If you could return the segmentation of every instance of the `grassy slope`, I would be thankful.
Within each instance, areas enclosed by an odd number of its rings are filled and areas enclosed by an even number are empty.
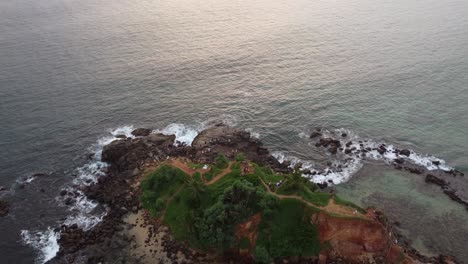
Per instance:
[[[246,180],[259,190],[265,190],[260,181],[275,182],[285,179],[282,175],[278,175],[268,170],[255,165],[255,173],[241,177],[241,171],[238,163],[234,163],[231,167],[232,171],[210,186],[205,186],[204,192],[202,192],[199,204],[195,207],[190,204],[191,193],[186,184],[175,196],[174,193],[184,184],[188,176],[179,169],[163,165],[145,178],[142,182],[142,188],[143,192],[142,199],[143,206],[155,216],[163,209],[155,209],[154,203],[158,197],[167,201],[169,197],[173,196],[167,205],[163,221],[170,229],[176,239],[189,242],[192,247],[200,249],[203,243],[198,240],[193,223],[194,217],[198,216],[217,202],[222,194],[237,181]],[[256,246],[265,248],[270,256],[274,258],[282,256],[310,256],[317,255],[320,249],[320,244],[318,240],[316,226],[309,223],[310,216],[319,210],[310,207],[296,199],[284,199],[279,201],[275,209],[263,216],[258,231]],[[323,206],[328,203],[329,195],[325,193],[314,192],[305,186],[299,190],[285,192],[280,188],[277,193],[288,194],[295,194],[316,205]],[[338,198],[338,203],[346,205],[351,204]]]
[[[284,199],[280,201],[278,209],[270,215],[263,217],[258,232],[258,237],[256,243],[256,247],[263,247],[267,249],[271,257],[275,258],[285,256],[312,256],[317,255],[320,249],[320,244],[318,240],[316,226],[309,223],[311,214],[317,211],[305,205],[297,199]]]
[[[179,169],[166,165],[162,165],[153,172],[147,175],[141,183],[142,194],[141,201],[143,205],[153,216],[157,216],[163,211],[168,200],[184,183],[189,176]]]

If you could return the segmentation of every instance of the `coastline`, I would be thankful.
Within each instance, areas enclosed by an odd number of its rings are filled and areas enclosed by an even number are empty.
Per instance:
[[[248,159],[260,164],[269,166],[278,173],[287,173],[293,171],[289,164],[280,162],[270,154],[258,139],[253,139],[248,132],[227,127],[223,125],[217,125],[200,133],[194,141],[194,145],[175,144],[175,136],[148,133],[135,138],[123,138],[104,147],[103,154],[103,160],[112,164],[107,171],[107,175],[98,179],[97,183],[84,188],[83,192],[91,199],[107,205],[106,214],[101,222],[91,230],[85,232],[76,226],[61,226],[60,251],[49,263],[62,263],[72,261],[85,261],[82,256],[87,256],[86,262],[95,262],[115,260],[116,255],[124,261],[130,260],[136,263],[149,256],[155,256],[162,261],[183,261],[188,257],[192,263],[207,262],[206,255],[194,253],[181,243],[171,239],[166,228],[159,223],[149,221],[144,215],[138,201],[138,183],[147,171],[153,169],[170,157],[175,158],[180,157],[203,163],[212,162],[216,153],[221,152],[231,159],[239,152],[245,153]],[[437,263],[446,257],[436,258],[427,258],[404,245],[399,245],[411,257],[426,263]],[[404,169],[417,172],[413,167],[399,164]],[[386,230],[392,233],[392,226],[384,221]],[[144,229],[149,229],[149,237],[144,238]],[[103,257],[102,252],[116,252],[107,255]],[[229,258],[236,259],[240,256],[230,255]],[[219,261],[216,257],[212,257],[209,261]],[[418,168],[419,175],[424,172],[422,168]],[[378,213],[379,217],[384,218],[382,213]],[[447,262],[441,263],[451,263],[447,257]],[[138,216],[138,224],[135,222]],[[150,243],[152,238],[156,239]],[[146,246],[151,243],[151,247]]]

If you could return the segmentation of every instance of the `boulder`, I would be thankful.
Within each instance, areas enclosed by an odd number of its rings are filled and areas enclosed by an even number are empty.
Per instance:
[[[431,174],[427,174],[426,179],[425,177],[425,182],[430,183],[432,183],[440,186],[443,187],[447,185],[447,182],[442,179],[439,178]]]
[[[402,158],[396,158],[395,160],[394,158],[394,162],[398,164],[402,164],[406,161]]]
[[[150,135],[150,134],[152,131],[151,129],[143,128],[138,128],[134,130],[130,133],[133,135],[138,137],[142,137]]]
[[[9,205],[6,201],[2,200],[0,200],[0,217],[3,217],[7,215],[9,211]]]
[[[322,133],[315,131],[311,133],[310,137],[311,139],[322,136]]]
[[[401,155],[408,156],[409,157],[411,153],[410,150],[406,149],[402,149],[404,150],[400,150],[399,154]]]
[[[323,182],[321,183],[317,183],[317,186],[321,189],[327,188],[328,187],[328,183],[327,182]]]
[[[156,145],[160,146],[164,145],[165,146],[173,145],[175,141],[176,137],[175,135],[166,135],[159,133],[155,134],[150,134],[147,138],[146,136],[146,140]]]

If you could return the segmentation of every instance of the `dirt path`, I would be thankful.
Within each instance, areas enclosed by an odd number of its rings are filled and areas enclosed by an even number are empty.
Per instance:
[[[301,197],[296,195],[286,195],[278,194],[272,191],[271,190],[267,184],[262,180],[264,179],[259,178],[263,186],[267,189],[268,193],[272,194],[280,199],[297,199],[311,207],[328,212],[329,213],[339,214],[345,216],[362,218],[365,219],[369,219],[369,217],[360,213],[356,210],[355,209],[336,204],[334,200],[335,199],[329,199],[329,203],[325,206],[323,207],[315,205]]]
[[[284,195],[273,192],[265,182],[259,177],[261,184],[266,188],[267,192],[281,199],[296,199],[313,208],[324,211],[328,213],[332,213],[350,217],[355,217],[365,219],[370,219],[370,217],[364,214],[359,213],[356,209],[340,205],[335,203],[334,199],[329,199],[329,203],[325,206],[321,207],[314,204],[297,195]],[[179,159],[172,159],[167,161],[166,160],[166,164],[176,167],[180,169],[192,177],[195,172],[203,173],[209,170],[199,169],[196,170],[188,166],[188,164],[185,160]],[[234,163],[230,161],[228,167],[212,179],[204,184],[208,186],[213,184],[232,171],[230,166]],[[185,185],[183,185],[176,191],[177,192],[168,199],[167,204],[169,204],[173,197],[178,194],[181,189]],[[165,210],[161,216],[164,217]]]
[[[198,172],[201,174],[202,174],[208,171],[208,169],[202,169],[204,168],[197,169],[191,168],[185,160],[178,158],[174,159],[170,159],[165,162],[165,163],[169,165],[180,169],[191,177],[197,172]]]
[[[231,172],[231,166],[233,163],[234,162],[229,162],[228,167],[226,168],[220,173],[212,179],[204,184],[206,184],[208,186],[213,184],[219,180],[220,179],[227,174]]]
[[[173,195],[170,196],[167,200],[165,209],[161,212],[160,220],[164,220],[165,212],[166,214],[167,207],[175,196],[180,192],[185,185],[186,184],[182,184]]]

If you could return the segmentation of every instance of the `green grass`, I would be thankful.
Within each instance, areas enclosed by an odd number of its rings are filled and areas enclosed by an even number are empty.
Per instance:
[[[365,214],[366,212],[366,210],[359,206],[351,202],[345,200],[335,195],[334,198],[335,203],[341,205],[348,207],[351,207],[355,209],[359,212]]]
[[[318,240],[317,227],[309,223],[311,214],[318,211],[305,205],[302,202],[295,199],[284,199],[279,202],[279,208],[267,217],[263,217],[259,227],[258,237],[256,243],[257,247],[264,247],[268,252],[270,256],[274,258],[292,256],[314,256],[318,254],[320,249],[320,243]]]
[[[222,170],[217,167],[213,166],[212,166],[209,171],[203,174],[203,178],[207,181],[209,181],[211,180],[216,176],[221,173]]]
[[[222,251],[237,246],[241,249],[247,249],[251,246],[247,238],[243,237],[239,242],[234,239],[234,227],[258,211],[262,213],[262,219],[258,229],[254,258],[256,262],[267,263],[272,259],[281,257],[300,256],[304,257],[317,255],[321,246],[318,240],[317,227],[310,223],[310,216],[320,210],[311,207],[297,199],[278,199],[271,194],[267,194],[260,180],[273,183],[285,178],[255,164],[255,173],[242,176],[239,162],[235,162],[231,167],[231,171],[212,185],[207,186],[202,181],[202,177],[206,177],[208,181],[221,172],[221,168],[217,166],[211,166],[210,175],[195,173],[192,180],[182,170],[166,165],[162,165],[152,173],[148,174],[141,184],[142,195],[141,200],[144,207],[156,218],[165,209],[163,223],[169,227],[173,236],[178,240],[188,242],[192,248],[200,250],[217,250]],[[277,192],[281,194],[301,196],[305,200],[316,205],[324,206],[330,201],[327,193],[315,192],[310,189],[306,182],[297,183],[300,178],[287,178],[290,184],[283,184]],[[336,197],[335,202],[355,208],[356,205]]]
[[[161,165],[160,167],[145,177],[141,183],[142,194],[140,198],[144,208],[148,210],[153,216],[157,216],[165,208],[165,204],[169,198],[176,192],[189,176],[179,169],[166,165]]]
[[[200,164],[189,162],[188,165],[190,168],[195,169],[200,169],[204,167],[206,165],[204,164]]]
[[[276,183],[280,181],[285,179],[284,176],[275,173],[269,168],[265,168],[261,167],[256,164],[254,164],[254,173],[263,179],[263,181],[267,184],[272,183]]]
[[[301,197],[305,200],[315,205],[320,206],[326,206],[328,203],[330,197],[329,194],[321,192],[314,192],[310,190],[307,186],[301,186],[300,190],[295,190],[287,189],[285,184],[280,187],[277,191],[278,194],[289,195],[297,195]]]
[[[181,240],[187,240],[189,235],[187,231],[188,222],[190,219],[190,215],[189,217],[190,210],[188,201],[190,197],[190,194],[186,188],[184,188],[176,195],[168,205],[164,216],[163,223],[169,226],[172,233],[176,239]]]

